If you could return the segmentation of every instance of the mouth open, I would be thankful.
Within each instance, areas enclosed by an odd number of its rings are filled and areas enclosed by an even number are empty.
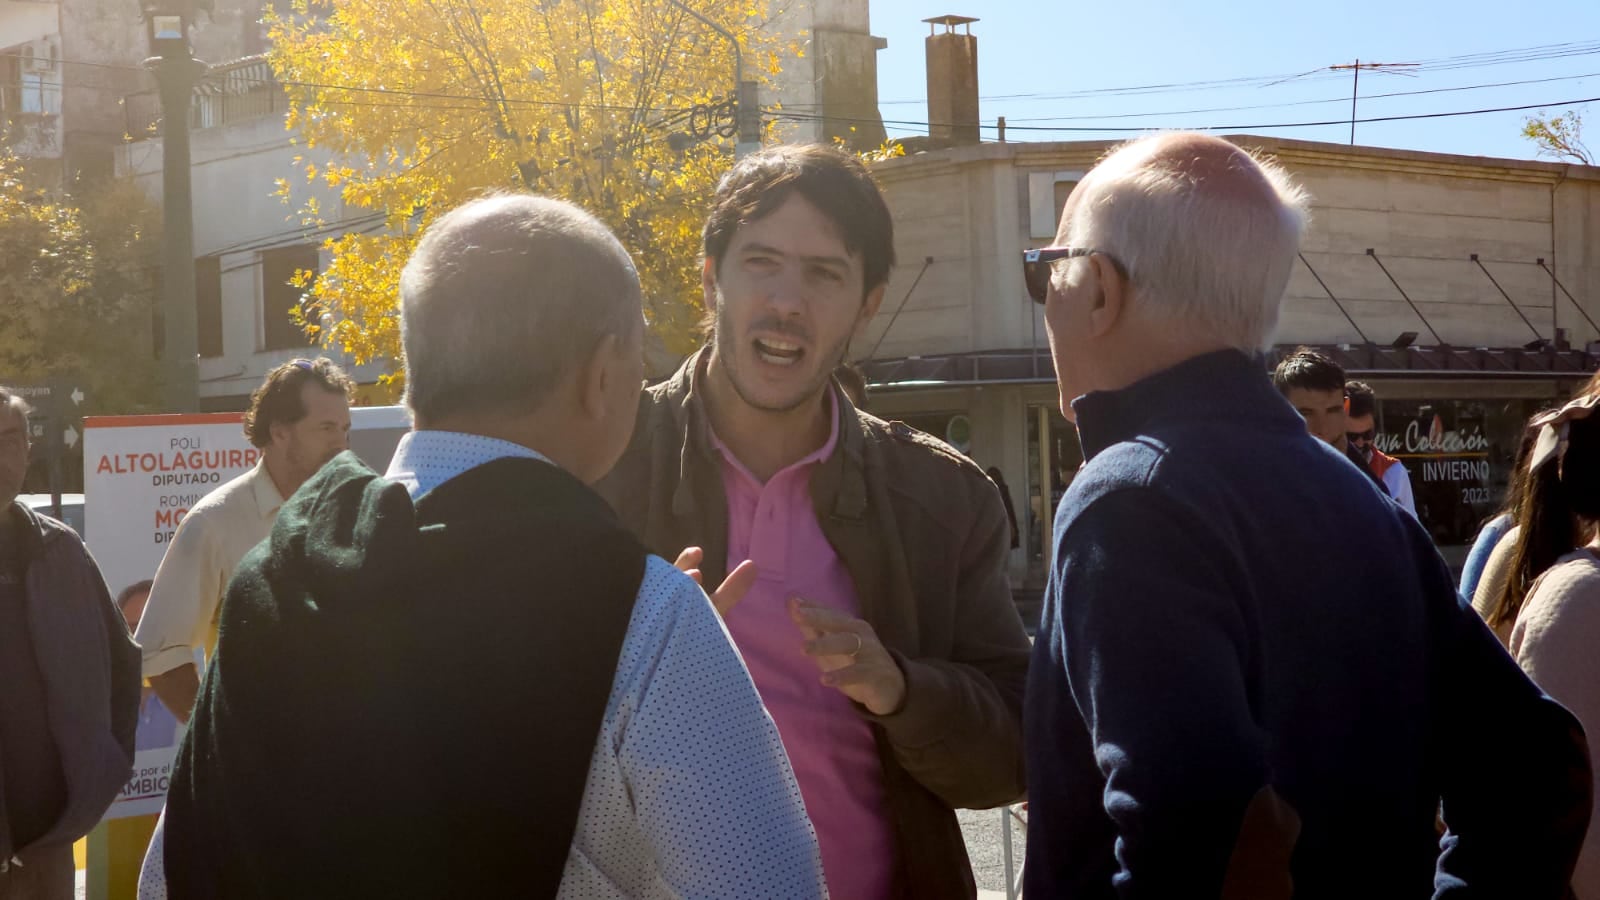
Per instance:
[[[768,364],[780,366],[791,366],[797,363],[804,355],[804,348],[798,344],[774,338],[754,339],[752,343],[758,357]]]

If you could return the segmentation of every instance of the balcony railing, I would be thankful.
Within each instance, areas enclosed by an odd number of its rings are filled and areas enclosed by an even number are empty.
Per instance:
[[[190,127],[196,131],[283,113],[287,110],[287,100],[265,57],[257,56],[211,67],[195,86],[189,110]],[[130,140],[141,140],[158,137],[161,117],[158,91],[150,90],[124,96],[125,133]]]

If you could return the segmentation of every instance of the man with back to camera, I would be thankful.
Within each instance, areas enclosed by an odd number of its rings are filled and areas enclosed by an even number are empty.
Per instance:
[[[1132,142],[1111,153],[1078,184],[1066,203],[1054,247],[1024,253],[1024,276],[1045,317],[1064,415],[1076,423],[1086,460],[1056,514],[1054,560],[1026,696],[1030,817],[1025,890],[1029,897],[1564,897],[1589,816],[1590,763],[1578,721],[1531,683],[1455,591],[1450,573],[1417,520],[1374,491],[1329,443],[1316,439],[1264,374],[1258,353],[1269,344],[1307,217],[1308,200],[1282,170],[1216,137],[1172,132]],[[1517,759],[1514,779],[1485,774],[1483,759]]]
[[[162,840],[151,844],[141,896],[200,897],[298,897],[817,898],[825,895],[816,841],[775,728],[709,600],[690,578],[647,552],[589,486],[611,468],[632,433],[644,369],[642,291],[628,254],[601,222],[571,204],[529,195],[501,195],[468,202],[429,225],[400,277],[400,325],[412,431],[402,439],[384,478],[347,453],[330,462],[285,505],[270,539],[243,561],[224,605],[217,651],[174,774]]]

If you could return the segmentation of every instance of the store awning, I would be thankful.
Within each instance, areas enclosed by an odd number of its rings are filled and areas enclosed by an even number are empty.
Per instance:
[[[1559,349],[1549,344],[1533,348],[1473,348],[1364,345],[1311,345],[1341,365],[1350,376],[1485,379],[1555,378],[1586,379],[1600,369],[1600,356],[1583,349]],[[950,388],[1001,384],[1045,384],[1054,382],[1054,372],[1048,348],[1039,348],[944,354],[933,354],[857,362],[872,391]],[[1301,345],[1280,345],[1265,355],[1264,365],[1269,367]]]

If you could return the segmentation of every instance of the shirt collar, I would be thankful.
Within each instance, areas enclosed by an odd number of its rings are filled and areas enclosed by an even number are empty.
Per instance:
[[[828,420],[830,424],[829,434],[823,445],[785,468],[777,474],[796,470],[824,461],[832,455],[838,443],[840,431],[837,404],[834,391],[831,386],[825,391]],[[722,441],[711,426],[708,419],[706,428],[708,439],[712,447],[719,452],[724,459],[759,484],[760,480],[755,477]]]
[[[532,459],[552,463],[547,457],[523,445],[482,435],[436,430],[419,430],[406,433],[400,440],[385,476],[389,480],[402,484],[413,497],[418,497],[438,487],[447,481],[476,467],[507,457]]]
[[[1267,420],[1304,429],[1303,421],[1273,387],[1261,360],[1231,349],[1199,355],[1118,390],[1093,392],[1072,401],[1080,439],[1086,462],[1111,445],[1137,437],[1153,422],[1176,419],[1222,420],[1242,424],[1249,420]]]
[[[263,518],[275,516],[283,504],[284,499],[279,492],[267,468],[263,457],[256,464],[250,475],[251,486],[255,502],[259,513]]]

